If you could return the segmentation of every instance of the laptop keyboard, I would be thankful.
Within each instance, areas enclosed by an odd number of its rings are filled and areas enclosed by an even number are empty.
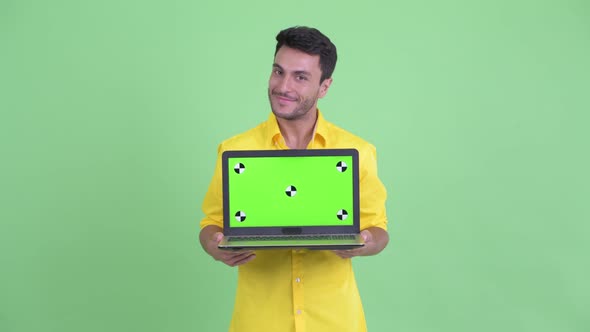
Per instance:
[[[267,236],[232,236],[228,237],[228,242],[237,241],[263,241],[267,240],[271,241],[278,240],[354,240],[356,236],[354,235],[344,234],[346,235],[289,235]]]

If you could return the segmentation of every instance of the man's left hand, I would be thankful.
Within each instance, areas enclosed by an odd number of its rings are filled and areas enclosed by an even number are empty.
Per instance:
[[[334,253],[342,258],[351,258],[357,256],[363,256],[370,252],[374,251],[376,244],[374,240],[373,235],[369,230],[363,230],[360,234],[364,242],[364,246],[358,248],[346,250],[333,250]]]

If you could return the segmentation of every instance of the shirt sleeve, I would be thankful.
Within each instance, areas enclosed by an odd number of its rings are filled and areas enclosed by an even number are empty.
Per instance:
[[[360,227],[363,230],[372,227],[378,227],[387,230],[387,220],[385,204],[387,196],[386,189],[378,176],[377,167],[376,150],[373,145],[368,144],[368,147],[363,148],[360,154]]]
[[[221,143],[218,148],[218,154],[215,168],[213,176],[203,202],[202,207],[205,217],[201,220],[200,225],[201,229],[209,225],[214,225],[223,228],[223,208],[222,185],[222,172],[221,157],[223,150]]]

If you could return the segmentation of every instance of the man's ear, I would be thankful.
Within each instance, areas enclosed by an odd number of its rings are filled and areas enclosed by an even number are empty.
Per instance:
[[[329,88],[332,83],[332,78],[327,78],[323,81],[321,82],[319,91],[318,98],[323,98],[327,93]]]

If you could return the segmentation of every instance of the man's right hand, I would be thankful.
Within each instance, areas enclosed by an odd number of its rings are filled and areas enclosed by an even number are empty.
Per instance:
[[[244,264],[252,260],[256,257],[254,252],[250,250],[240,251],[228,251],[219,249],[218,245],[223,238],[223,234],[218,226],[207,226],[201,230],[200,239],[201,244],[206,252],[216,260],[224,263],[229,266],[236,266]]]

